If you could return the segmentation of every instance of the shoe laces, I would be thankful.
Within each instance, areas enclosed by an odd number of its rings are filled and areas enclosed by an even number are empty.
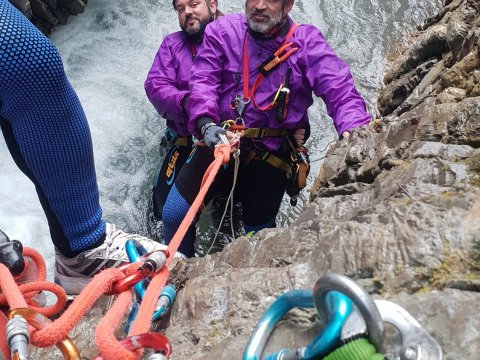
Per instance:
[[[123,260],[128,261],[125,248],[127,241],[131,239],[139,241],[148,251],[152,251],[154,247],[153,241],[143,236],[136,234],[129,234],[123,231],[118,229],[112,224],[107,224],[107,232],[105,240],[103,244],[96,249],[106,258],[115,257],[115,258],[119,257]]]

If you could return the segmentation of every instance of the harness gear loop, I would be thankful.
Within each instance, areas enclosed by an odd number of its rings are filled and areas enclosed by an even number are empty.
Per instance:
[[[292,54],[299,50],[299,47],[294,47],[287,51],[288,48],[292,47],[294,43],[288,41],[291,37],[298,26],[297,24],[292,24],[292,26],[278,49],[258,67],[259,72],[254,82],[253,86],[249,89],[249,70],[248,47],[248,33],[245,34],[243,49],[243,98],[245,101],[250,100],[256,108],[262,111],[266,111],[276,107],[273,102],[265,106],[261,107],[256,103],[254,95],[264,78],[268,76],[272,71],[279,67],[281,63],[288,59]]]
[[[268,58],[263,62],[262,62],[258,68],[264,77],[266,77],[274,70],[284,61],[295,52],[299,49],[295,47],[287,51],[286,50],[294,44],[291,42],[285,43],[285,40],[280,47]],[[280,54],[285,51],[287,52],[280,56]]]

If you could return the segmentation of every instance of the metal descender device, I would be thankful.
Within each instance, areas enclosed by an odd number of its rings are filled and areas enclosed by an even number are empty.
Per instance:
[[[441,348],[437,341],[426,332],[420,325],[405,309],[391,302],[383,300],[374,301],[368,293],[348,277],[333,273],[328,273],[317,281],[312,291],[308,290],[292,290],[280,296],[268,309],[257,325],[244,352],[243,360],[261,360],[266,345],[278,322],[289,310],[295,307],[311,308],[315,307],[318,315],[324,326],[321,333],[307,346],[296,349],[283,349],[275,353],[263,357],[264,360],[303,360],[323,358],[354,339],[367,336],[369,344],[373,345],[377,352],[388,356],[388,360],[442,360],[443,356]],[[384,323],[389,323],[397,330],[399,335],[395,344],[390,344],[385,337]]]

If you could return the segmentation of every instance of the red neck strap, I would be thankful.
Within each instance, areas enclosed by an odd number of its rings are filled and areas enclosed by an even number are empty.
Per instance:
[[[264,78],[264,74],[259,73],[256,78],[252,87],[249,89],[249,70],[248,47],[248,32],[247,32],[244,39],[243,54],[243,96],[245,101],[251,99],[254,106],[262,111],[273,109],[273,103],[263,107],[259,107],[256,103],[254,97],[255,92]],[[293,44],[293,42],[287,42],[291,37],[298,26],[299,25],[293,24],[278,49],[274,53],[273,59],[269,65],[275,66],[284,61],[300,48],[294,47],[288,50]],[[284,51],[288,51],[282,55],[280,54]]]
[[[192,58],[196,58],[194,57],[198,54],[197,53],[196,47],[194,42],[190,40],[189,42],[191,54],[192,54]]]

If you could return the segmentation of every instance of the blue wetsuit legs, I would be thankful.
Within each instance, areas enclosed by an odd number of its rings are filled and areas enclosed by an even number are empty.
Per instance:
[[[163,237],[168,245],[169,244],[179,227],[189,209],[190,206],[178,191],[175,184],[170,191],[163,209]],[[195,225],[191,225],[189,229],[184,237],[178,250],[180,252],[187,257],[193,257],[195,253],[194,245],[195,241]]]
[[[84,250],[100,245],[103,240],[105,228],[100,205],[93,158],[92,140],[87,121],[81,105],[65,74],[61,59],[55,46],[6,0],[0,0],[0,124],[8,147],[17,165],[34,183],[42,205],[47,217],[53,242],[58,249],[66,256],[73,256]]]

